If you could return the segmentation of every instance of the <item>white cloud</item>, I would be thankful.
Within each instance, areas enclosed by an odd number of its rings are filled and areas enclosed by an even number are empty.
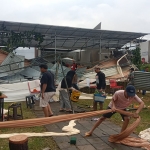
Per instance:
[[[150,10],[149,8],[150,4],[150,0],[1,0],[1,7],[0,20],[7,21],[25,22],[32,23],[47,24],[52,25],[69,26],[85,28],[93,28],[100,22],[102,22],[102,29],[111,30],[127,31],[136,32],[141,32],[150,33],[150,16],[149,18]],[[33,49],[28,50],[24,49],[21,51],[17,49],[17,54],[21,54],[25,53],[26,58],[31,58],[35,55]],[[150,34],[149,36],[146,38],[150,39]]]
[[[150,1],[148,0],[90,0],[86,0],[88,1],[82,0],[7,0],[3,1],[1,0],[1,7],[0,20],[36,23],[45,24],[58,25],[90,28],[94,28],[99,22],[102,22],[102,29],[113,30],[129,31],[138,32],[150,32],[149,25],[150,27],[150,19],[148,16],[150,13],[149,5],[150,7]]]

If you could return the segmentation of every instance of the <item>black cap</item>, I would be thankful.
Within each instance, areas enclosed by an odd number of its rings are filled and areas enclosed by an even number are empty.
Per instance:
[[[135,95],[136,91],[134,86],[130,85],[129,84],[126,88],[127,95],[130,97],[136,96]]]

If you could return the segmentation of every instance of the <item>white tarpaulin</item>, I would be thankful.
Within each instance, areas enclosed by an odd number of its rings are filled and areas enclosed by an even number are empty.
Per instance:
[[[139,135],[139,137],[145,140],[150,141],[150,128],[149,128],[145,130],[140,132]]]
[[[30,95],[32,91],[36,89],[36,91],[40,91],[40,80],[32,80],[34,81],[29,81],[16,83],[10,84],[0,84],[0,91],[8,97],[9,98],[5,98],[4,102],[14,102],[25,101],[25,97]],[[89,82],[93,82],[96,80],[94,79],[88,79],[83,81],[78,84],[79,88],[87,87],[89,84]],[[91,94],[81,93],[80,99],[93,99],[93,95]],[[52,99],[55,101],[58,101],[59,99],[59,91],[60,90],[56,89],[56,92]]]
[[[9,98],[5,98],[5,102],[10,102],[25,101],[25,97],[30,95],[31,94],[29,88],[30,85],[31,92],[32,91],[35,89],[38,91],[40,91],[40,86],[39,82],[40,84],[39,80],[32,80],[34,81],[29,81],[16,83],[10,84],[1,84],[0,87],[0,91],[8,97]],[[28,84],[28,82],[29,83],[29,87]]]
[[[32,91],[36,89],[36,91],[40,91],[40,80],[32,80],[34,81],[29,81],[16,83],[10,84],[0,84],[0,91],[8,97],[3,100],[6,102],[14,102],[25,101],[25,97],[30,95],[33,94],[38,94],[36,93],[32,93],[30,92],[34,92]],[[55,101],[58,101],[59,99],[59,92],[57,89],[56,92],[52,99]]]

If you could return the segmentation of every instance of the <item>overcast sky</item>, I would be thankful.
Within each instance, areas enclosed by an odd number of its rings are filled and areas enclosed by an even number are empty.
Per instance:
[[[7,21],[25,22],[32,23],[47,24],[52,25],[69,26],[87,28],[93,28],[100,22],[102,22],[102,29],[111,30],[125,31],[138,32],[150,33],[150,16],[149,18],[150,10],[150,0],[0,0],[1,6],[0,20]]]

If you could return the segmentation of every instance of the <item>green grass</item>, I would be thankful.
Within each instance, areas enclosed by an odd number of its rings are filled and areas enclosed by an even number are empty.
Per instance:
[[[144,129],[150,128],[150,116],[149,118],[150,112],[150,108],[146,108],[148,109],[143,109],[140,113],[141,118],[142,118],[139,126],[135,129],[135,133],[137,133],[137,134],[141,131],[146,130]],[[76,104],[80,106],[84,107],[90,111],[93,108],[89,108],[86,106],[92,106],[92,100],[79,100]],[[120,115],[121,114],[116,113],[115,116],[114,114],[110,120],[116,124],[120,126],[122,125],[122,119]],[[150,94],[145,94],[147,95],[143,96],[140,94],[137,95],[141,98],[142,97],[144,98],[142,99],[145,103],[145,104],[147,107],[150,106]],[[105,100],[104,107],[104,109],[106,109],[110,101],[111,100]],[[133,118],[131,121],[132,124],[133,120]],[[134,112],[133,110],[132,112]]]
[[[58,146],[52,138],[53,137],[31,137],[28,142],[29,150],[41,150],[44,148],[49,147],[53,150],[59,150]],[[13,133],[34,132],[36,132],[38,133],[47,131],[45,130],[47,129],[43,126],[38,126],[40,127],[21,128],[6,128],[0,129],[0,134]],[[150,108],[146,108],[148,109],[143,109],[140,115],[142,119],[141,123],[140,124],[136,129],[135,131],[138,135],[139,132],[148,128],[150,128],[150,118],[149,116],[150,112]],[[34,118],[36,117],[33,111],[29,109],[27,109],[25,104],[23,101],[22,106],[24,119],[29,119]],[[80,100],[76,103],[75,104],[77,105],[86,108],[86,110],[90,111],[92,108],[88,108],[88,106],[92,106],[92,100]],[[0,139],[0,150],[9,150],[9,149],[8,139]],[[122,119],[118,113],[112,116],[111,121],[120,126],[122,125]],[[150,94],[146,94],[143,99],[143,102],[144,100],[146,106],[150,106]],[[106,100],[104,104],[104,109],[106,109],[108,104],[110,101],[111,100]],[[5,103],[5,109],[7,109],[9,104],[11,103]],[[139,96],[140,98],[143,97],[140,93]]]
[[[41,150],[47,147],[51,148],[53,150],[59,150],[58,146],[57,145],[53,139],[51,138],[53,137],[30,137],[28,141],[28,144],[29,150]],[[6,128],[0,129],[0,134],[13,133],[19,133],[34,132],[38,133],[42,132],[46,132],[46,128],[43,126],[37,126],[39,127],[22,128]],[[24,119],[27,119],[36,118],[36,117],[33,111],[29,109],[26,108],[26,106],[25,102],[22,102],[22,106],[23,114]],[[0,150],[9,150],[9,140],[7,139],[0,139]],[[5,103],[5,109],[7,109],[10,104],[11,103]]]

